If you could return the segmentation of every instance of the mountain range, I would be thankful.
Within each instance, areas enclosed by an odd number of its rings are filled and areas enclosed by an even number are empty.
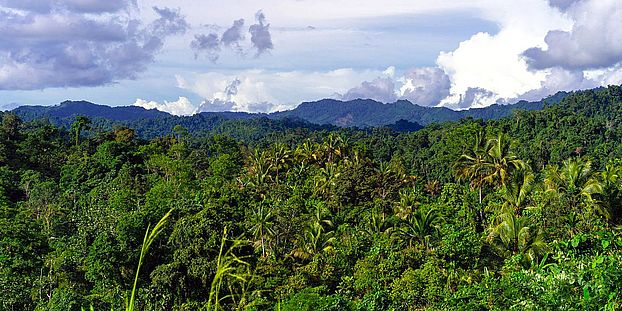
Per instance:
[[[509,116],[515,110],[540,110],[546,105],[557,104],[570,93],[558,92],[557,94],[535,102],[520,101],[509,105],[493,105],[489,107],[457,111],[442,107],[423,107],[404,100],[386,104],[368,99],[361,99],[346,101],[327,99],[311,102],[304,102],[294,109],[286,111],[271,113],[221,112],[204,112],[185,117],[176,116],[154,109],[147,109],[136,106],[125,106],[113,107],[91,103],[86,101],[66,101],[54,106],[22,106],[11,110],[24,121],[47,119],[55,125],[68,126],[75,120],[75,116],[80,115],[86,116],[107,127],[113,125],[122,125],[151,129],[155,131],[165,131],[177,124],[184,125],[192,131],[209,130],[222,121],[231,120],[265,119],[274,121],[285,120],[296,123],[309,123],[315,125],[323,125],[364,128],[369,127],[388,126],[397,131],[413,131],[429,124],[470,118],[488,120]]]

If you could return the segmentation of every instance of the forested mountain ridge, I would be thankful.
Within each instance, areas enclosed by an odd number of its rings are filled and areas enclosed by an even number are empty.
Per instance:
[[[210,131],[216,123],[225,120],[267,118],[277,120],[285,119],[296,120],[301,120],[320,125],[332,125],[344,127],[368,127],[390,125],[402,120],[415,124],[425,125],[436,122],[457,121],[466,117],[485,120],[502,118],[510,115],[513,110],[539,110],[544,107],[544,103],[555,104],[568,94],[561,91],[555,95],[537,102],[529,102],[523,101],[510,105],[494,105],[489,107],[460,111],[454,111],[447,108],[418,106],[406,101],[399,101],[395,103],[385,104],[371,100],[362,100],[342,101],[326,99],[315,102],[305,102],[292,110],[268,114],[258,113],[230,112],[205,112],[187,117],[178,117],[154,109],[148,110],[141,107],[133,106],[112,107],[90,103],[85,101],[67,101],[55,106],[21,106],[11,111],[25,121],[47,118],[54,125],[69,127],[74,120],[75,116],[82,115],[98,121],[102,126],[106,125],[111,129],[113,124],[120,124],[134,128],[141,132],[170,132],[170,128],[154,129],[153,120],[160,124],[175,123],[183,124],[193,132],[198,131]],[[143,129],[144,125],[151,128]],[[408,128],[418,128],[412,125]]]
[[[487,107],[457,111],[442,107],[425,107],[416,105],[404,100],[385,104],[372,100],[356,99],[358,100],[345,101],[326,99],[314,102],[307,102],[303,103],[293,110],[274,113],[271,117],[297,117],[318,124],[330,124],[345,127],[353,126],[362,127],[379,126],[391,124],[403,120],[423,125],[458,120],[469,117],[477,119],[491,120],[509,116],[513,110],[541,110],[545,104],[555,104],[569,94],[560,92],[554,95],[537,102],[520,101],[514,104],[506,105],[494,105]]]
[[[99,128],[88,118],[76,117],[70,126],[62,129],[44,121],[23,122],[15,114],[3,113],[0,134],[0,310],[127,310],[130,299],[139,310],[530,310],[619,310],[622,306],[622,144],[622,88],[612,87],[572,93],[555,105],[536,111],[519,110],[497,121],[466,118],[456,122],[436,123],[414,132],[399,133],[387,127],[367,129],[310,126],[305,122],[286,125],[270,119],[229,120],[196,136],[179,123],[166,135],[145,141],[129,127]],[[157,233],[146,238],[155,225]],[[145,240],[153,242],[145,252]]]
[[[48,118],[56,124],[60,125],[72,120],[75,116],[80,115],[86,116],[90,118],[103,118],[115,121],[133,121],[143,119],[151,119],[171,116],[168,113],[159,111],[155,109],[148,110],[137,106],[127,106],[113,107],[95,104],[85,101],[66,101],[54,106],[21,106],[11,111],[25,121],[30,121],[36,119]]]

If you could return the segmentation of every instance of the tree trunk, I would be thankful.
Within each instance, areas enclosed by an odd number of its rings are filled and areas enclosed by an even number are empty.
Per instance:
[[[482,186],[480,186],[479,189],[479,204],[483,203],[482,202]]]
[[[262,234],[261,238],[262,252],[262,257],[265,257],[265,250],[264,241],[264,237]]]

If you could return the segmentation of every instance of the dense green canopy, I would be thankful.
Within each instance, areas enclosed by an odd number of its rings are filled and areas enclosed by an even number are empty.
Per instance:
[[[190,131],[184,124],[171,125],[168,134],[148,140],[137,138],[143,128],[118,127],[110,131],[85,118],[77,118],[71,127],[61,129],[41,120],[23,122],[13,114],[3,113],[0,131],[0,310],[121,310],[133,304],[136,310],[549,310],[615,310],[622,307],[622,204],[622,91],[620,86],[574,93],[542,111],[515,111],[511,117],[493,121],[464,119],[459,122],[433,124],[413,133],[398,133],[387,127],[363,130],[313,126],[303,122],[268,120],[229,120],[203,132]]]

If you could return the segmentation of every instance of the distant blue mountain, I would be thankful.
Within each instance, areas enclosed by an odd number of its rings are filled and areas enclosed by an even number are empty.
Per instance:
[[[105,123],[106,120],[130,126],[134,123],[138,125],[150,124],[154,126],[158,123],[170,125],[177,123],[192,124],[193,129],[198,129],[211,127],[223,120],[268,119],[277,120],[286,119],[291,121],[296,120],[321,125],[331,125],[345,127],[365,127],[388,126],[399,131],[411,131],[419,129],[423,125],[438,122],[455,121],[465,118],[470,118],[489,120],[509,116],[513,110],[540,110],[547,104],[555,104],[569,94],[563,91],[537,102],[529,102],[523,101],[510,105],[494,105],[484,108],[456,111],[441,107],[422,107],[403,100],[393,103],[385,104],[372,100],[359,99],[350,101],[342,101],[330,99],[302,103],[296,109],[268,114],[237,112],[206,112],[188,117],[173,116],[165,112],[135,106],[113,107],[95,104],[84,101],[66,101],[54,106],[21,106],[11,111],[26,121],[38,119],[47,119],[54,124],[66,126],[72,123],[77,115],[82,115]]]
[[[83,115],[92,118],[102,118],[114,121],[134,121],[142,119],[150,119],[168,117],[170,114],[153,109],[147,109],[136,106],[131,106],[113,107],[95,104],[85,101],[66,101],[54,106],[22,106],[17,108],[12,111],[21,118],[27,121],[46,118],[53,122],[62,120],[67,118],[72,119],[79,115]]]
[[[471,118],[488,120],[502,118],[508,116],[515,110],[541,110],[545,104],[556,104],[569,94],[565,92],[561,92],[537,102],[520,101],[510,105],[493,105],[488,107],[457,111],[442,107],[424,107],[412,104],[408,101],[402,100],[393,103],[385,104],[369,99],[360,99],[349,101],[342,101],[331,99],[324,99],[319,101],[302,103],[296,109],[271,114],[271,118],[294,117],[300,118],[312,123],[321,124],[329,124],[346,127],[352,126],[361,127],[366,127],[388,125],[403,120],[424,125],[437,122],[455,121],[465,118]]]

